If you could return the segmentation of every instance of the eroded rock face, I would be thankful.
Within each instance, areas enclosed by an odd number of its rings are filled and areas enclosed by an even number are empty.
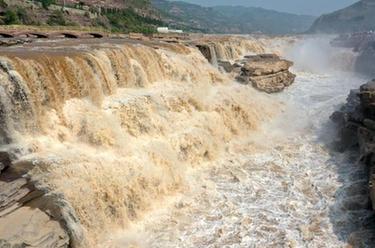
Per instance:
[[[53,220],[44,212],[37,208],[26,207],[22,207],[4,216],[0,220],[0,247],[6,247],[5,244],[11,245],[9,247],[54,247],[58,248],[63,247],[69,247],[69,237],[59,223]]]
[[[49,247],[75,247],[79,246],[84,242],[82,230],[76,229],[81,225],[75,225],[78,221],[72,209],[62,195],[57,195],[49,192],[48,189],[42,189],[36,186],[34,182],[29,178],[27,173],[34,165],[30,162],[16,160],[18,150],[14,151],[0,151],[0,247],[36,247],[40,248]]]
[[[246,76],[259,76],[273,74],[283,71],[286,71],[294,64],[290,61],[284,60],[279,58],[277,55],[273,54],[262,54],[264,55],[245,56],[245,63],[242,70]]]
[[[375,77],[375,41],[373,42],[368,43],[359,51],[359,55],[356,60],[355,67],[356,72],[372,77]]]
[[[361,74],[371,77],[375,77],[375,32],[361,32],[363,33],[343,34],[331,41],[331,45],[338,47],[351,48],[353,49],[353,51],[358,53],[355,63],[355,68],[354,66],[355,71]]]
[[[276,55],[272,54],[262,54],[264,55],[246,56],[242,62],[243,64],[240,74],[236,78],[239,82],[246,83],[250,83],[257,89],[269,93],[273,93],[282,91],[286,87],[292,84],[295,79],[295,75],[288,70],[293,64],[292,62],[287,60],[281,59]]]
[[[355,50],[355,51],[359,51],[369,44],[370,43],[375,41],[375,33],[373,32],[360,32],[358,33],[346,34],[342,34],[331,41],[331,45],[338,47],[351,48]]]
[[[373,208],[375,209],[375,79],[361,86],[359,90],[353,91],[350,94],[347,100],[347,104],[338,111],[333,114],[331,118],[339,127],[339,139],[337,142],[341,151],[344,151],[351,148],[359,147],[360,156],[360,160],[367,166],[369,175],[369,181],[368,188]]]

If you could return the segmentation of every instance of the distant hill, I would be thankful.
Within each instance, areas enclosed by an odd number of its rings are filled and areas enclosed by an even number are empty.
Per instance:
[[[349,33],[366,31],[375,30],[375,0],[362,0],[348,7],[334,12],[329,14],[323,15],[316,20],[312,26],[309,31],[313,33]]]
[[[70,26],[86,28],[98,28],[110,31],[126,33],[129,32],[136,32],[151,33],[156,31],[156,27],[164,24],[160,18],[158,11],[153,8],[149,0],[54,0],[0,0],[0,25],[22,25],[45,26]]]
[[[153,6],[159,10],[162,14],[165,22],[174,27],[184,27],[188,29],[210,33],[226,33],[239,34],[256,33],[279,34],[299,33],[307,31],[316,18],[312,16],[298,15],[251,7],[235,6],[204,7],[197,5],[184,2],[172,2],[164,0],[152,0]]]
[[[110,31],[126,33],[131,32],[154,33],[157,26],[167,26],[188,31],[210,33],[245,34],[254,33],[277,34],[289,34],[305,32],[314,21],[314,17],[277,12],[260,8],[237,6],[204,7],[184,2],[174,2],[163,0],[0,0],[0,25],[22,25],[45,26],[72,26],[86,28],[98,28]]]

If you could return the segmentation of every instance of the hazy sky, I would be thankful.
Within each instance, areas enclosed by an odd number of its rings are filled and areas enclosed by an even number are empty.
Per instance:
[[[348,6],[353,3],[360,0],[181,0],[188,2],[206,6],[223,5],[236,5],[251,6],[267,8],[285,12],[301,14],[308,14],[317,16],[326,13]]]

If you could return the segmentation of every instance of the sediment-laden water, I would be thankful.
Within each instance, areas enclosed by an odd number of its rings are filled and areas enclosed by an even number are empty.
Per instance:
[[[266,96],[260,95],[252,88],[245,88],[233,82],[208,62],[196,47],[177,44],[173,45],[162,43],[136,43],[111,40],[103,44],[88,44],[76,46],[68,43],[40,43],[30,47],[6,49],[0,59],[0,76],[2,149],[14,154],[13,164],[28,168],[30,177],[44,191],[56,194],[70,204],[62,215],[71,217],[67,224],[77,247],[102,247],[101,241],[120,228],[126,228],[133,223],[142,219],[144,214],[153,209],[167,197],[183,191],[191,183],[186,177],[187,171],[194,170],[214,161],[226,150],[228,142],[257,129],[262,122],[270,119],[279,104]],[[248,52],[257,53],[260,46],[256,40],[244,40],[238,44],[247,44]],[[229,49],[234,55],[237,50],[225,43],[220,49]]]
[[[348,243],[359,237],[364,240],[371,226],[372,211],[368,210],[367,182],[365,169],[356,164],[357,154],[349,152],[340,154],[331,149],[336,133],[328,117],[344,102],[350,89],[356,88],[366,80],[349,72],[351,58],[345,50],[327,51],[327,39],[314,39],[298,43],[283,55],[295,60],[296,83],[283,93],[272,96],[284,103],[281,112],[277,117],[249,136],[230,143],[227,154],[212,165],[190,173],[188,192],[161,205],[142,221],[123,232],[118,233],[109,239],[106,245],[114,247],[133,246],[148,247],[348,247]]]
[[[348,72],[352,56],[349,51],[327,49],[327,40],[302,40],[293,45],[288,38],[274,40],[266,39],[258,40],[238,38],[211,40],[217,59],[235,60],[246,54],[276,52],[295,61],[296,82],[284,92],[271,96],[258,92],[249,86],[238,84],[209,63],[196,48],[183,45],[118,43],[114,41],[103,44],[89,44],[78,46],[67,44],[55,47],[41,44],[28,50],[7,50],[0,59],[0,103],[2,148],[16,151],[17,159],[14,164],[31,165],[29,174],[38,187],[57,193],[69,203],[69,213],[76,221],[68,224],[74,232],[82,233],[84,238],[76,246],[99,247],[346,247],[352,232],[368,229],[368,217],[372,212],[363,209],[367,199],[363,168],[354,166],[356,154],[333,152],[329,147],[335,133],[329,122],[329,116],[345,99],[350,89],[358,87],[365,80]]]

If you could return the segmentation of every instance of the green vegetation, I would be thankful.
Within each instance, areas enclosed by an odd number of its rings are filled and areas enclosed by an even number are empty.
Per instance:
[[[20,21],[16,12],[10,9],[5,12],[4,21],[4,23],[7,25],[16,24],[20,24]]]
[[[163,24],[161,21],[146,17],[141,16],[132,9],[116,10],[107,9],[103,14],[107,17],[110,23],[113,32],[134,32],[147,33],[151,33],[155,32],[155,26],[159,26]]]
[[[41,4],[31,4],[31,2],[26,3],[24,0],[15,0],[9,7],[4,0],[0,0],[0,9],[3,14],[0,17],[0,25],[27,25],[70,26],[75,26],[97,28],[102,28],[114,32],[121,32],[125,33],[132,32],[147,33],[152,33],[156,31],[156,26],[163,25],[162,21],[155,19],[158,14],[151,6],[150,0],[123,0],[123,4],[116,0],[108,0],[108,5],[112,1],[116,3],[119,8],[114,9],[110,8],[105,8],[105,4],[101,9],[97,7],[89,4],[89,1],[81,1],[77,4],[69,5],[67,9],[63,10],[62,8],[50,5],[62,3],[55,0],[33,0]],[[84,8],[86,3],[89,8]]]
[[[51,14],[47,21],[47,24],[53,26],[63,26],[67,25],[67,22],[62,11],[57,10],[55,11],[54,11],[52,15]]]
[[[54,0],[37,0],[42,3],[43,8],[48,9],[48,8],[51,4],[55,4],[57,2]]]
[[[4,15],[2,19],[2,24],[0,21],[0,24],[11,25],[25,24],[28,25],[36,25],[38,24],[28,12],[25,8],[21,7],[14,7],[12,8],[7,8]]]
[[[279,34],[299,33],[304,32],[309,28],[315,19],[313,16],[298,15],[251,7],[231,6],[204,7],[197,5],[179,1],[153,0],[153,4],[163,15],[165,19],[169,21],[168,26],[194,31],[201,31],[209,33],[224,33],[241,34],[256,33]]]
[[[25,9],[21,7],[18,7],[14,9],[8,9],[6,10],[4,15],[3,22],[5,25],[22,24],[35,24],[28,14],[26,10]]]
[[[4,0],[0,0],[0,7],[3,8],[7,7],[7,5]]]

